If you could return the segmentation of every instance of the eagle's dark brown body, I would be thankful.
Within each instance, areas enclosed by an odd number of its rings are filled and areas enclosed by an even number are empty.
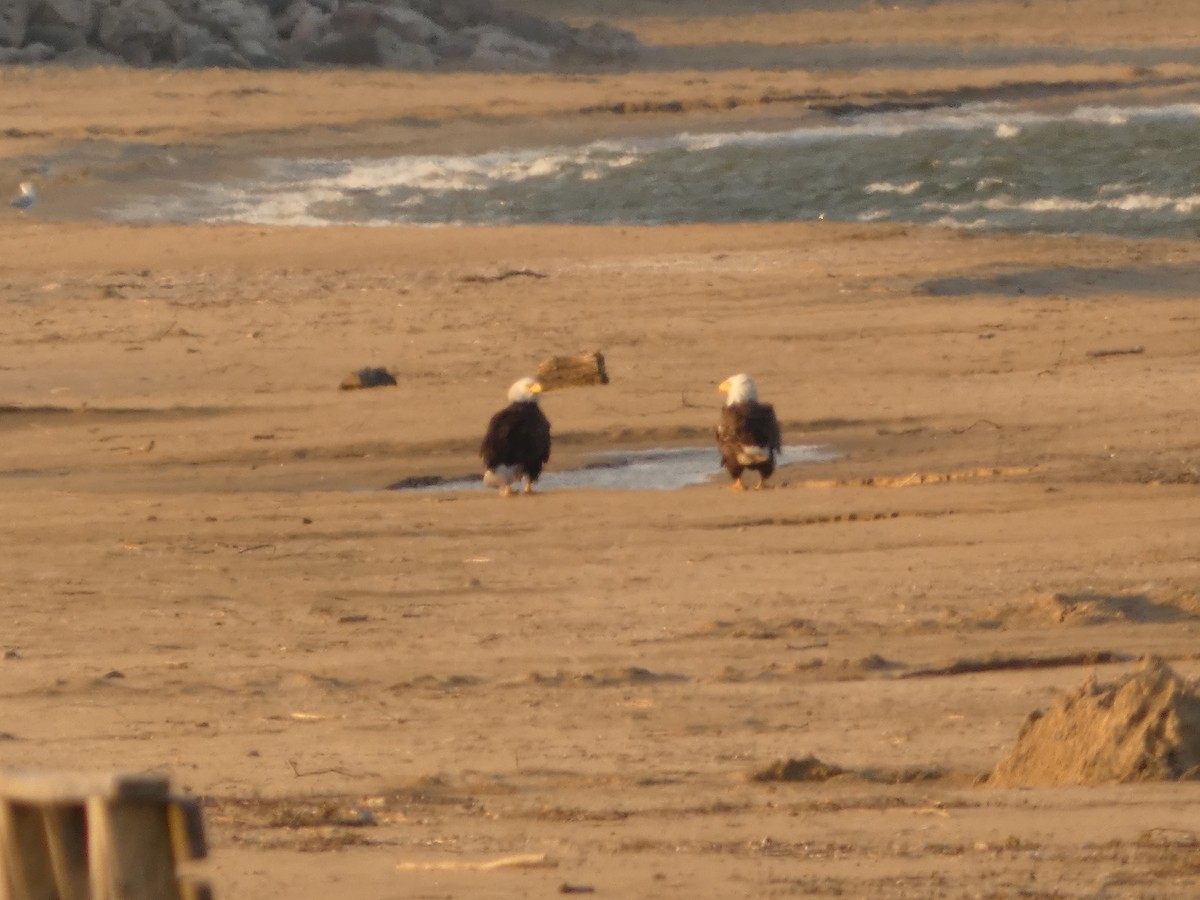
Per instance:
[[[494,487],[527,478],[527,490],[539,478],[544,465],[550,459],[551,439],[550,423],[536,402],[518,401],[510,404],[493,415],[489,422],[480,450],[487,472],[498,480]]]

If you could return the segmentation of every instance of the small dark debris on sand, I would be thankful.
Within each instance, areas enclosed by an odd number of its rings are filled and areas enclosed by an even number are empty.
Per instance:
[[[865,782],[894,785],[899,784],[911,784],[942,780],[951,776],[950,772],[938,766],[932,765],[918,765],[898,768],[876,767],[870,767],[855,773]]]
[[[837,765],[826,763],[811,754],[801,759],[791,758],[784,760],[778,760],[751,775],[752,780],[763,782],[783,781],[792,782],[823,782],[846,773],[846,771]]]
[[[339,385],[339,390],[350,390],[372,388],[382,386],[393,386],[397,384],[395,377],[384,368],[374,367],[368,367],[359,370],[347,376]]]
[[[1042,657],[993,655],[985,658],[962,658],[944,666],[914,670],[898,675],[901,679],[972,674],[995,671],[1025,670],[1107,664],[1130,661],[1130,656],[1111,651],[1087,651],[1057,656]]]
[[[560,687],[574,684],[582,686],[601,687],[627,686],[637,684],[642,685],[656,683],[687,682],[689,677],[678,673],[660,673],[636,666],[604,668],[593,672],[573,673],[561,671],[550,674],[530,672],[524,682],[549,687]]]
[[[387,486],[387,490],[397,490],[416,489],[430,487],[445,483],[448,480],[438,475],[418,475],[416,476],[409,476],[402,479]]]
[[[498,283],[516,277],[527,277],[535,279],[543,279],[548,276],[544,273],[526,268],[521,269],[509,269],[493,275],[474,274],[464,276],[459,280],[464,283]]]

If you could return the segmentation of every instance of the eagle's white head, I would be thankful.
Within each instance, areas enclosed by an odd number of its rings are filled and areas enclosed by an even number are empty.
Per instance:
[[[757,390],[754,382],[748,374],[740,373],[728,378],[719,385],[718,391],[727,394],[726,405],[732,405],[743,402],[757,400]]]
[[[535,378],[526,377],[517,381],[509,388],[507,396],[510,403],[537,403],[536,394],[543,392],[543,387]]]

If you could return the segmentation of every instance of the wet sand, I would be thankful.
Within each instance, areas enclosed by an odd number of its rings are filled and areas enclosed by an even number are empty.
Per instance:
[[[214,854],[206,866],[220,897],[529,897],[585,885],[608,897],[853,896],[1191,896],[1200,790],[1193,783],[998,790],[979,782],[1013,744],[1025,717],[1093,674],[1106,680],[1154,653],[1194,676],[1200,609],[1196,285],[1200,250],[1194,242],[970,235],[916,228],[835,224],[646,228],[301,229],[194,226],[125,227],[72,218],[113,173],[65,165],[40,214],[0,220],[0,542],[0,584],[5,585],[3,765],[162,771],[203,799]],[[587,465],[597,452],[709,446],[723,377],[749,370],[779,411],[787,443],[832,448],[834,459],[783,465],[769,490],[734,494],[718,480],[668,492],[561,488],[504,501],[478,488],[432,493],[385,490],[402,478],[471,476],[483,426],[510,383],[550,354],[603,350],[612,384],[547,393],[555,473]],[[348,108],[393,74],[89,73],[112,86],[92,111],[63,102],[74,72],[5,72],[42,104],[41,137],[8,138],[3,149],[15,168],[45,156],[121,160],[132,142],[160,154],[209,142],[236,164],[257,142],[233,89],[308,96],[272,134],[273,152],[367,145],[418,126]],[[579,113],[597,97],[637,103],[694,89],[692,75],[674,71],[505,80],[463,76],[461,109],[447,99],[459,78],[429,80],[427,141],[450,150],[520,130],[530,142],[582,127],[658,129],[779,114],[779,105],[637,113]],[[899,97],[964,87],[956,68],[826,75],[834,100],[874,102],[859,84],[897,82]],[[1121,6],[1161,25],[1139,45],[1171,48],[1170,4],[1095,3],[1085,33],[1118,23]],[[773,762],[813,755],[846,771],[824,782],[756,780]],[[1007,12],[1018,43],[1032,33],[1020,5],[964,3],[897,11],[905,16]],[[174,95],[139,126],[108,111],[166,86]],[[364,365],[388,367],[399,386],[339,392],[341,378]],[[734,83],[810,78],[806,72],[718,72],[718,96]],[[1145,99],[1190,88],[1156,82],[1119,87]],[[852,20],[883,46],[879,6]],[[999,91],[1013,76],[962,69]],[[476,867],[521,854],[533,867]],[[792,9],[795,27],[828,20]],[[634,28],[628,8],[604,10]]]

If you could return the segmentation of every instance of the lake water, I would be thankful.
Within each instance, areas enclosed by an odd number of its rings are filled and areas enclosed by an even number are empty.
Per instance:
[[[595,223],[622,224],[814,220],[916,222],[962,229],[1194,237],[1200,196],[1200,104],[1180,104],[1152,107],[1083,107],[1059,113],[1028,112],[997,103],[952,109],[856,114],[784,131],[676,135],[664,138],[597,141],[586,145],[514,149],[479,154],[358,159],[262,160],[255,175],[234,181],[178,184],[107,211],[111,218],[132,222],[198,221],[317,226],[331,224]]]

